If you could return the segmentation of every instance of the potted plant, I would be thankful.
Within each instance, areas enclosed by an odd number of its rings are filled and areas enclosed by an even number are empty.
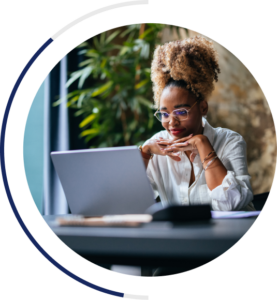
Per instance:
[[[85,138],[86,145],[91,148],[139,144],[161,129],[160,124],[154,121],[154,115],[152,84],[150,78],[150,69],[152,57],[156,45],[160,43],[163,29],[168,26],[172,30],[176,30],[179,36],[179,28],[167,25],[150,23],[130,25],[104,32],[83,43],[79,47],[79,54],[85,58],[79,65],[79,69],[72,73],[66,85],[68,87],[74,82],[78,81],[78,89],[71,92],[66,97],[68,106],[76,110],[75,115],[83,117],[79,126],[81,130],[81,137]],[[57,105],[65,99],[60,99],[54,104]]]

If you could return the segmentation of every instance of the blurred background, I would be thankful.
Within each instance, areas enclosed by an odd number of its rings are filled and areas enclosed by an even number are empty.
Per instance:
[[[64,214],[69,212],[63,191],[54,169],[49,155],[51,151],[67,150],[128,145],[140,145],[154,134],[163,129],[159,121],[154,118],[153,97],[150,70],[154,50],[156,45],[175,40],[194,36],[200,34],[190,30],[163,24],[135,24],[110,30],[88,40],[71,51],[56,65],[40,87],[31,107],[26,125],[24,141],[24,160],[27,180],[36,205],[41,214]],[[219,56],[219,63],[221,71],[215,90],[209,100],[209,112],[207,118],[212,127],[225,127],[240,133],[247,143],[247,152],[248,168],[254,193],[257,194],[270,191],[275,170],[276,158],[276,135],[273,121],[269,107],[263,93],[255,79],[243,64],[223,46],[213,41]]]
[[[154,118],[153,95],[150,73],[151,62],[156,45],[171,41],[195,36],[199,33],[183,28],[161,24],[136,24],[108,30],[88,40],[71,51],[55,66],[40,87],[31,107],[26,125],[24,140],[24,161],[27,179],[32,196],[41,215],[66,214],[70,212],[60,183],[50,158],[50,152],[55,151],[130,145],[140,145],[158,131],[163,130],[160,122]],[[247,153],[248,167],[254,194],[258,194],[270,191],[275,170],[276,158],[276,137],[274,124],[268,104],[263,93],[255,79],[243,64],[231,53],[217,42],[212,41],[219,55],[220,74],[209,102],[208,122],[214,127],[225,127],[240,133],[247,143]],[[111,265],[106,267],[121,273],[140,276],[143,270],[139,267]]]

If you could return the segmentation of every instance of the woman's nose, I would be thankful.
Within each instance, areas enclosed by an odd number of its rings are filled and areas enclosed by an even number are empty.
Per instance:
[[[171,125],[178,123],[179,122],[171,113],[169,123]]]

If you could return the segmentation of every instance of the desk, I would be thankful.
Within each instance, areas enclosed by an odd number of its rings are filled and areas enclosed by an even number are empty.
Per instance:
[[[57,236],[69,247],[83,257],[97,264],[112,264],[155,267],[158,266],[173,266],[184,267],[188,269],[194,268],[210,261],[222,254],[235,244],[248,230],[254,222],[256,218],[239,219],[214,219],[204,222],[192,222],[180,225],[176,225],[166,222],[155,222],[144,225],[138,228],[127,228],[111,227],[107,228],[95,227],[60,227],[54,224],[55,216],[44,216],[45,220]]]

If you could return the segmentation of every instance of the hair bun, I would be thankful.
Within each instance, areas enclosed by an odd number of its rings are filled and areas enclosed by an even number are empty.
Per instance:
[[[151,79],[153,83],[154,99],[156,106],[159,106],[160,97],[163,90],[167,83],[171,78],[177,81],[182,80],[187,83],[187,89],[190,89],[198,98],[201,94],[201,98],[207,100],[214,88],[214,81],[218,81],[218,73],[220,73],[217,57],[217,53],[212,43],[203,37],[197,36],[195,37],[186,39],[179,41],[170,42],[156,48],[154,54],[154,56],[151,67]]]

